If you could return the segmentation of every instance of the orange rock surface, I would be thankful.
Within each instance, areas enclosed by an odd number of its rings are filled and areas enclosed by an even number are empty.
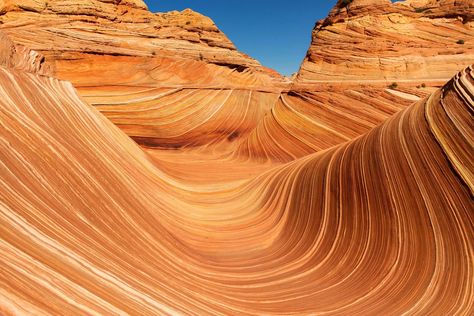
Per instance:
[[[142,1],[50,0],[0,1],[0,315],[461,315],[474,314],[474,134],[474,66],[445,63],[455,78],[415,78],[410,71],[400,72],[399,86],[387,88],[391,81],[366,79],[363,73],[346,72],[342,79],[323,78],[317,83],[302,70],[296,82],[290,82],[239,52],[209,19],[191,11],[151,14]],[[370,5],[379,16],[386,7],[386,1],[353,1],[350,10],[336,13],[346,19],[360,19]],[[467,1],[446,2],[444,7],[432,0],[432,14],[442,15]],[[457,19],[448,18],[430,30],[458,29]],[[404,12],[427,1],[418,0],[388,6]],[[402,51],[405,42],[394,46]],[[313,44],[309,52],[320,49]],[[348,56],[348,63],[358,59]]]
[[[460,69],[471,63],[474,59],[474,2],[449,0],[437,1],[424,0],[391,2],[390,0],[355,0],[346,6],[344,1],[339,1],[328,17],[318,22],[313,32],[312,44],[297,76],[297,81],[305,83],[332,80],[405,80],[409,79],[426,80],[440,79],[447,81]],[[463,45],[457,42],[463,40]]]
[[[255,60],[237,51],[234,46],[210,19],[190,10],[154,14],[145,9],[143,5],[92,0],[74,1],[34,1],[28,7],[21,1],[7,2],[0,17],[0,32],[16,45],[25,46],[43,56],[42,62],[50,69],[55,77],[71,81],[84,97],[99,108],[110,119],[143,145],[165,147],[197,146],[222,141],[228,143],[249,132],[272,105],[277,96],[269,96],[269,92],[279,93],[281,86],[288,85],[279,74],[262,66]],[[171,130],[167,121],[174,126]]]
[[[152,14],[142,5],[91,0],[79,2],[37,0],[26,9],[24,2],[10,1],[0,18],[0,30],[16,45],[25,46],[43,56],[42,63],[58,78],[71,81],[84,98],[141,145],[154,148],[209,147],[204,150],[242,159],[286,161],[339,144],[367,132],[404,107],[429,94],[472,61],[473,44],[472,11],[469,3],[460,2],[429,5],[434,18],[423,17],[412,9],[421,3],[396,3],[353,1],[348,12],[338,4],[327,19],[344,19],[331,26],[315,27],[316,37],[307,55],[326,61],[325,53],[331,64],[338,58],[355,69],[328,69],[329,74],[340,77],[330,78],[318,73],[316,83],[306,70],[315,66],[313,62],[305,61],[295,83],[291,84],[249,57],[237,51],[234,46],[209,18],[191,11]],[[415,79],[408,68],[398,69],[398,89],[386,89],[392,81],[387,81],[382,69],[369,67],[377,80],[366,81],[362,87],[360,78],[371,78],[359,63],[361,54],[374,61],[384,54],[392,54],[412,62],[427,52],[434,56],[444,56],[442,62],[443,72],[432,59],[424,66],[416,65],[417,71],[428,73],[431,66],[436,68],[435,75]],[[455,38],[453,34],[464,31],[465,45],[454,44],[455,49],[447,48],[444,41],[420,42],[415,28],[430,20],[431,31],[449,33],[449,41]],[[380,19],[392,19],[403,14],[410,16],[410,22],[399,24],[414,35],[393,38],[393,32],[401,34],[399,29],[381,33]],[[371,31],[354,43],[354,32],[325,41],[316,36],[339,34],[331,28],[345,29],[358,23],[365,23]],[[380,42],[380,50],[373,50],[372,42]],[[423,50],[413,54],[413,44]],[[338,123],[341,118],[348,121],[344,126]],[[418,42],[411,44],[406,41],[412,37]],[[288,140],[294,144],[289,148],[284,144]],[[429,86],[423,89],[415,88],[422,84]],[[375,9],[368,15],[368,6]],[[451,18],[437,18],[443,14]]]
[[[327,18],[317,23],[313,33],[313,40],[294,82],[288,91],[283,91],[271,111],[248,136],[241,141],[234,156],[262,160],[289,161],[345,142],[367,132],[397,112],[416,101],[427,96],[451,78],[455,73],[472,63],[474,59],[474,4],[470,1],[399,1],[392,4],[390,0],[353,0],[347,6],[343,0],[338,2]]]
[[[0,29],[15,43],[24,45],[44,55],[46,63],[54,67],[56,76],[73,82],[76,86],[97,84],[102,85],[109,85],[184,84],[206,84],[231,82],[235,85],[239,80],[233,72],[253,72],[240,81],[245,84],[267,82],[270,77],[280,77],[277,73],[263,67],[255,60],[237,51],[234,45],[215,25],[212,20],[189,9],[179,12],[160,13],[154,14],[148,11],[142,0],[118,1],[90,0],[36,0],[26,1],[11,0],[0,3]]]

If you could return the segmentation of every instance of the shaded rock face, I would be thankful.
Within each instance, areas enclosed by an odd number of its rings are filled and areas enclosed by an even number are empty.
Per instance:
[[[311,46],[297,76],[297,82],[311,82],[323,80],[385,80],[408,79],[424,80],[433,79],[447,79],[474,60],[474,5],[472,1],[429,1],[417,0],[392,3],[387,0],[354,1],[350,2],[339,1],[326,20],[318,21],[313,32]]]
[[[52,75],[54,72],[50,65],[45,63],[45,59],[43,55],[24,46],[15,44],[4,34],[0,32],[0,66],[37,74],[42,75]]]

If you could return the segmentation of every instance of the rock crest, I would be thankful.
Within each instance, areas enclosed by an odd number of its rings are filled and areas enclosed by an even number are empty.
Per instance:
[[[297,82],[312,82],[320,80],[355,80],[438,79],[447,79],[474,60],[474,3],[470,1],[457,1],[449,0],[441,1],[419,0],[404,1],[392,3],[387,0],[356,0],[347,4],[343,1],[338,2],[327,18],[318,22],[313,31],[312,43],[297,77]]]

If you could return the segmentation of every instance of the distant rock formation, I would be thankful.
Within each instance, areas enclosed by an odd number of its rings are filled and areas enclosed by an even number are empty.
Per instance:
[[[42,54],[45,58],[45,62],[54,67],[57,77],[69,80],[77,85],[88,84],[152,84],[157,82],[170,84],[239,82],[237,73],[247,72],[240,81],[244,83],[266,82],[270,80],[281,78],[276,72],[261,66],[259,62],[236,50],[234,45],[215,25],[212,20],[189,9],[179,12],[160,13],[154,14],[148,11],[146,5],[140,0],[115,1],[83,0],[76,1],[64,0],[11,0],[0,3],[0,31],[4,32],[13,43],[24,45]]]
[[[419,0],[398,1],[392,4],[390,0],[339,0],[327,18],[318,22],[313,31],[312,43],[297,77],[297,82],[304,83],[332,80],[394,80],[411,79],[420,80],[441,79],[446,80],[474,60],[474,2],[467,0],[462,1],[446,0],[441,1]]]

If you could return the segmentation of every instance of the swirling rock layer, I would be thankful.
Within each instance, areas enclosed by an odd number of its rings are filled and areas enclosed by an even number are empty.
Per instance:
[[[472,149],[474,140],[471,125],[474,92],[472,67],[461,73],[441,90],[403,111],[362,137],[326,151],[311,155],[237,182],[233,181],[214,185],[174,179],[159,169],[127,136],[79,98],[70,83],[0,68],[1,143],[0,242],[2,309],[5,314],[174,314],[178,313],[217,314],[291,314],[322,313],[330,315],[363,314],[469,314],[473,312],[474,251]]]
[[[0,1],[0,252],[0,315],[470,315],[474,314],[474,136],[474,66],[461,71],[446,83],[436,78],[421,81],[411,77],[388,89],[386,81],[371,81],[337,80],[288,83],[235,49],[208,19],[189,11],[153,15],[141,1]],[[386,1],[353,1],[350,9],[331,12],[352,20],[368,10],[369,4],[378,13]],[[432,2],[432,15],[444,14],[442,7]],[[189,40],[194,35],[212,36],[213,40]],[[402,4],[417,6],[422,0]],[[458,1],[446,8],[456,10]]]
[[[28,2],[12,0],[4,3],[0,10],[0,31],[3,37],[17,47],[26,47],[40,56],[43,67],[50,69],[50,74],[58,78],[71,81],[87,97],[91,96],[102,112],[145,146],[171,147],[192,146],[207,144],[209,138],[198,135],[218,135],[218,138],[234,140],[255,126],[264,112],[269,109],[267,92],[278,93],[286,83],[279,74],[262,66],[255,60],[238,51],[235,47],[210,19],[190,10],[153,14],[138,2],[85,0],[79,1],[34,1]],[[167,138],[170,130],[157,130],[166,126],[161,118],[180,121],[196,115],[196,111],[200,113],[192,122],[184,122]],[[176,100],[166,104],[166,114],[158,104],[164,90],[178,91],[169,98]],[[179,103],[188,92],[192,92],[187,99],[186,104]],[[222,115],[231,116],[228,124],[221,120]],[[148,115],[145,123],[142,118],[144,114]],[[137,106],[147,111],[137,111]],[[257,99],[261,104],[255,106]],[[200,126],[203,121],[209,123]],[[257,95],[262,95],[261,102]],[[192,111],[184,112],[192,107]]]
[[[17,47],[26,47],[40,56],[41,65],[57,78],[71,81],[81,95],[144,147],[167,148],[198,147],[210,152],[220,151],[240,160],[267,160],[285,162],[341,143],[367,132],[405,106],[433,92],[433,87],[440,87],[456,72],[468,65],[472,59],[472,6],[467,2],[421,4],[408,2],[392,5],[386,1],[353,1],[347,9],[338,3],[327,20],[334,24],[320,23],[314,32],[314,41],[295,83],[291,85],[275,73],[261,66],[258,62],[239,52],[210,19],[191,11],[153,14],[137,3],[90,0],[77,2],[55,0],[24,2],[10,0],[0,12],[0,30]],[[381,69],[366,60],[384,60],[386,54],[397,68],[396,76],[387,75],[393,68]],[[317,84],[307,70],[323,60],[332,66],[324,67],[331,77],[315,72]],[[398,89],[386,89],[392,77],[400,79]],[[465,41],[464,45],[456,44],[454,39],[462,34]],[[350,66],[340,68],[337,59]],[[414,76],[412,70],[429,75]],[[405,62],[403,68],[397,65],[402,58]],[[421,58],[422,64],[410,64]],[[341,119],[347,120],[345,125],[339,123]],[[428,8],[422,12],[414,8]],[[294,146],[284,145],[289,140]]]

